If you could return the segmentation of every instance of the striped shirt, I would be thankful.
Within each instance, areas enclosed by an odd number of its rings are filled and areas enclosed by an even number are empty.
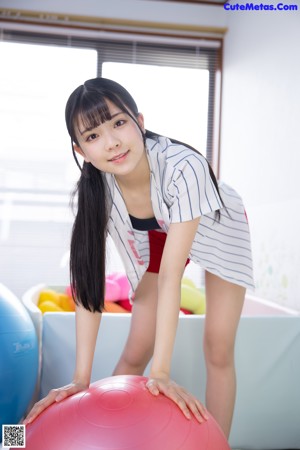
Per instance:
[[[172,143],[168,138],[146,139],[146,149],[150,169],[151,199],[155,217],[162,230],[167,233],[171,223],[188,221],[201,216],[198,228],[189,254],[189,258],[206,270],[226,280],[250,289],[254,289],[250,236],[248,223],[241,197],[230,187],[223,183],[219,183],[219,195],[211,178],[207,161],[201,154],[182,145]],[[106,174],[107,183],[111,199],[111,205],[108,230],[121,256],[129,282],[134,292],[149,264],[150,258],[148,232],[133,229],[127,209],[114,175]],[[220,210],[220,221],[215,215],[216,210]],[[221,196],[225,207],[223,207],[220,197]]]

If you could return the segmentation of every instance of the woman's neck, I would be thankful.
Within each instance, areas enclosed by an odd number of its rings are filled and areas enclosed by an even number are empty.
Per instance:
[[[146,153],[145,154],[145,158],[142,159],[141,162],[133,173],[124,177],[115,177],[121,191],[128,213],[133,216],[141,219],[148,218],[152,218],[154,215],[151,199],[150,174],[150,168]]]
[[[128,191],[132,191],[141,190],[149,186],[150,182],[150,169],[148,160],[146,152],[144,152],[143,158],[141,158],[140,162],[137,166],[134,171],[127,175],[123,176],[116,175],[115,178],[122,192]]]

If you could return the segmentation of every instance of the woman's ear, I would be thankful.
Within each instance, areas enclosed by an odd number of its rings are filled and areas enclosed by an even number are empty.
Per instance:
[[[137,117],[137,121],[140,127],[145,134],[145,132],[144,117],[142,113],[139,113]]]
[[[74,143],[73,142],[73,147],[74,151],[82,156],[86,162],[90,162],[87,158],[86,156],[80,147]]]

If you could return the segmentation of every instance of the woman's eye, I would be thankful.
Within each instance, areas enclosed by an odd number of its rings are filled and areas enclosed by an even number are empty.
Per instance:
[[[94,133],[90,135],[89,135],[87,139],[87,141],[91,141],[95,139],[96,139],[97,135]]]
[[[125,120],[121,119],[119,120],[115,123],[116,128],[117,127],[122,126],[125,122]]]

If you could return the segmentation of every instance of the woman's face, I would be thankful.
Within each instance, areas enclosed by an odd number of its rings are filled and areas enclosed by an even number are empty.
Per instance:
[[[93,129],[86,129],[81,120],[79,119],[76,135],[79,145],[74,145],[74,149],[83,156],[86,162],[89,162],[99,170],[122,177],[128,175],[137,170],[142,161],[146,157],[144,149],[144,143],[141,131],[138,126],[131,117],[107,99],[106,102],[112,118]],[[141,114],[136,118],[139,125],[144,132],[144,120]]]

